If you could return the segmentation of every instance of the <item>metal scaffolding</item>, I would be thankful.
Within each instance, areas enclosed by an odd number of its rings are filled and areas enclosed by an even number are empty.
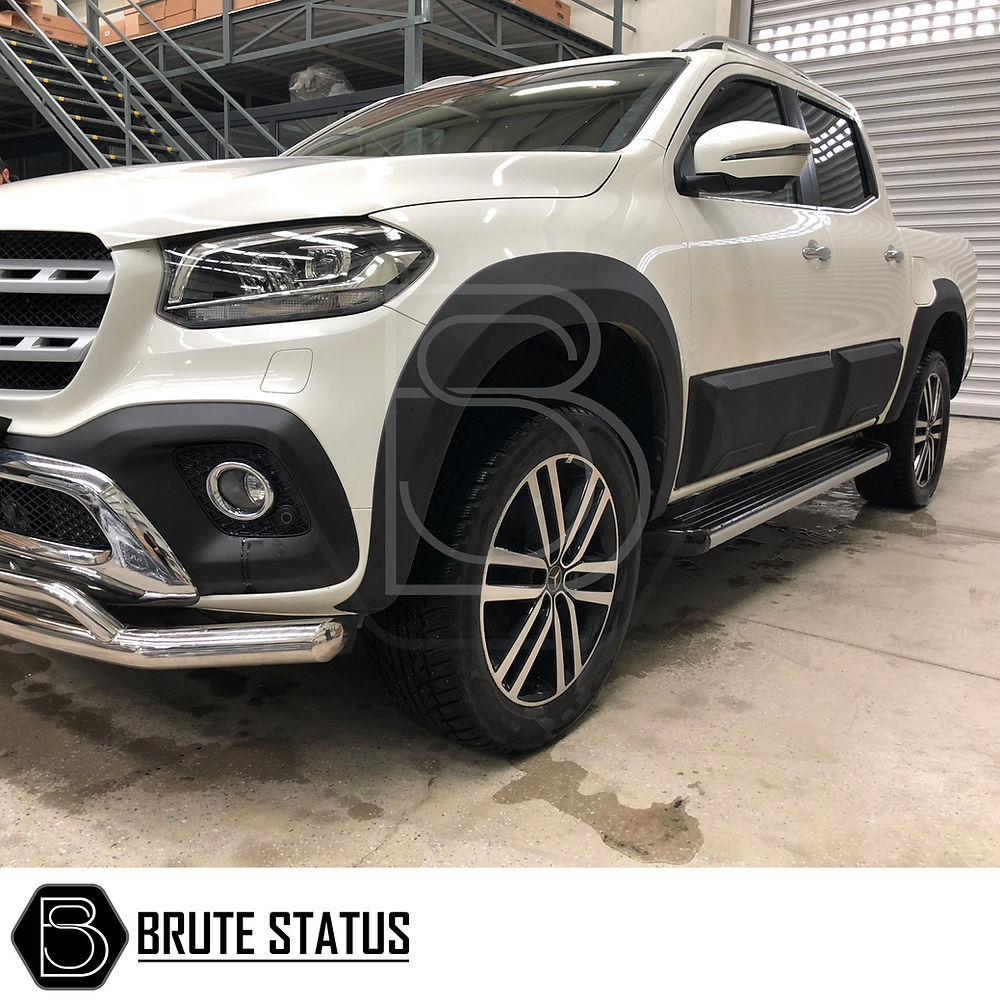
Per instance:
[[[267,154],[299,138],[290,122],[327,121],[380,96],[412,89],[429,80],[597,56],[621,51],[625,35],[635,29],[623,20],[623,0],[614,0],[610,13],[585,0],[574,0],[574,11],[588,11],[607,37],[599,40],[503,0],[279,0],[234,10],[236,0],[222,0],[221,14],[164,31],[132,0],[123,0],[120,7],[101,10],[97,0],[88,0],[84,28],[88,36],[87,57],[102,62],[112,59],[117,76],[130,86],[149,94],[167,113],[176,116],[210,155]],[[357,92],[349,98],[289,105],[288,85],[291,75],[316,62],[331,62],[345,71]],[[7,118],[12,134],[29,138],[38,123],[36,106],[24,100],[24,88],[0,87],[0,116]],[[148,33],[126,38],[121,30],[121,16],[139,13]],[[24,37],[7,29],[0,29],[0,38]]]

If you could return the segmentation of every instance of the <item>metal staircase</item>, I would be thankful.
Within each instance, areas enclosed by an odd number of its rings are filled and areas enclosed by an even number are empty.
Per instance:
[[[224,157],[241,156],[224,135],[169,79],[163,81],[167,94],[160,100],[96,37],[101,21],[107,23],[124,47],[122,52],[136,70],[155,71],[153,64],[102,12],[94,0],[88,0],[87,22],[80,21],[63,0],[54,0],[61,15],[72,20],[87,40],[86,47],[53,40],[29,16],[18,0],[6,0],[5,7],[15,13],[30,31],[0,30],[0,69],[6,73],[35,110],[42,116],[87,168],[211,158],[211,154],[186,132],[176,116],[196,120],[205,131],[199,134],[217,141]],[[259,131],[276,153],[283,147],[205,71],[199,71],[200,80],[212,101]],[[134,3],[134,10],[197,71],[201,68]]]

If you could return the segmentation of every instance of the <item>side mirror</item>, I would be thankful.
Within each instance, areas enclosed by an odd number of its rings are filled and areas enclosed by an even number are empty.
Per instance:
[[[749,191],[779,191],[791,180],[798,177],[804,170],[811,147],[811,139],[806,131],[786,126],[752,121],[735,121],[718,126],[708,131],[697,140],[693,155],[694,175],[682,178],[689,193],[735,193]]]

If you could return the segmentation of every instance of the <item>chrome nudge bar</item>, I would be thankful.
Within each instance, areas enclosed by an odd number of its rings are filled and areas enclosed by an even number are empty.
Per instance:
[[[96,658],[125,666],[155,669],[186,667],[228,667],[330,660],[342,651],[347,637],[342,623],[331,619],[252,622],[159,629],[129,629],[89,597],[68,584],[42,581],[13,572],[0,570],[0,634],[58,651]]]
[[[7,557],[20,569],[36,568],[60,578],[73,580],[76,585],[119,603],[168,602],[178,604],[193,604],[199,595],[190,578],[162,536],[112,480],[97,470],[63,460],[0,448],[0,479],[59,492],[78,502],[98,524],[108,542],[108,549],[98,551],[69,544],[35,539],[0,529],[0,557]]]
[[[126,626],[105,605],[177,606],[195,604],[199,592],[162,536],[112,480],[95,469],[62,460],[0,448],[0,484],[4,496],[0,508],[6,528],[0,528],[0,634],[58,651],[144,668],[244,666],[330,660],[344,649],[348,637],[343,623],[335,619],[243,620],[235,623],[143,629]],[[9,530],[13,525],[30,532],[38,517],[18,511],[32,502],[18,500],[18,490],[37,499],[48,489],[60,494],[59,502],[80,520],[86,546],[35,538]],[[53,509],[45,500],[42,511]]]

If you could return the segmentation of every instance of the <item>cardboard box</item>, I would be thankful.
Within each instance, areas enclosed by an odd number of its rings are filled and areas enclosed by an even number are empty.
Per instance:
[[[163,29],[168,30],[175,27],[182,26],[192,23],[195,19],[195,15],[193,10],[177,14],[169,15],[157,24]]]
[[[198,20],[221,16],[223,8],[223,0],[196,0],[195,15]]]
[[[196,6],[196,0],[165,0],[165,9],[164,20],[184,14],[188,15],[193,20]]]
[[[112,19],[112,23],[118,29],[117,33],[108,23],[101,21],[99,28],[99,37],[102,43],[106,45],[116,44],[121,41],[119,33],[123,34],[127,34],[125,25],[126,17]]]
[[[567,27],[571,25],[571,8],[569,3],[564,0],[506,0],[511,4],[525,9],[533,13]]]
[[[150,18],[158,22],[166,16],[166,4],[165,0],[155,0],[155,2],[143,4],[140,4],[142,12]],[[140,23],[148,25],[148,21],[143,16],[136,14]]]

